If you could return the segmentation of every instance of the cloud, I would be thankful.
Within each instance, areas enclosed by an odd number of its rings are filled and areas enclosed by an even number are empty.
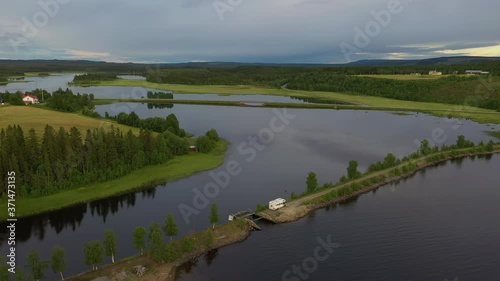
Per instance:
[[[69,58],[79,59],[86,58],[104,58],[109,57],[112,55],[110,53],[100,52],[85,51],[77,50],[67,50],[66,52],[69,56]]]
[[[22,36],[23,18],[32,19],[35,14],[43,11],[36,0],[20,1],[5,1],[0,12],[0,49],[3,57],[26,59],[33,58],[83,59],[136,62],[141,61],[170,62],[211,61],[316,63],[341,63],[346,61],[339,47],[340,42],[353,43],[356,27],[364,28],[367,23],[374,20],[372,13],[386,9],[390,0],[243,0],[225,13],[222,22],[213,6],[213,0],[105,0],[70,1],[60,7],[60,11],[48,21],[38,34],[21,47],[19,53],[13,53],[8,38]],[[405,9],[400,14],[392,15],[390,23],[382,29],[379,35],[369,39],[371,43],[355,55],[352,59],[403,58],[419,58],[465,54],[472,55],[499,56],[497,49],[500,1],[480,0],[473,1],[461,0],[422,0],[416,1],[400,0]],[[219,0],[230,4],[227,0]]]
[[[500,57],[500,45],[493,45],[495,46],[479,47],[475,48],[453,49],[448,49],[437,51],[436,52],[436,53],[448,55],[460,55],[475,56]]]

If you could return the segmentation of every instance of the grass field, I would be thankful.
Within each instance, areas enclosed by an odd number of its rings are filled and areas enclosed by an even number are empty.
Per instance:
[[[385,75],[379,74],[381,75],[358,75],[356,76],[364,77],[377,78],[386,79],[390,79],[406,81],[411,80],[434,80],[446,77],[453,76],[451,75]]]
[[[494,112],[490,110],[473,107],[447,104],[435,103],[404,101],[372,96],[367,96],[351,94],[331,92],[309,91],[305,91],[281,89],[269,88],[246,85],[233,86],[217,85],[191,85],[169,84],[161,84],[138,80],[132,80],[119,79],[111,81],[104,81],[99,84],[101,86],[134,86],[152,88],[162,90],[169,90],[178,94],[187,93],[202,93],[228,95],[232,94],[245,95],[260,94],[267,95],[322,98],[331,101],[338,101],[370,106],[418,109],[433,109],[456,110],[469,110],[487,112]]]
[[[59,209],[77,204],[104,198],[111,196],[145,188],[154,185],[179,179],[203,171],[212,169],[222,164],[227,145],[226,141],[221,141],[211,153],[205,154],[196,152],[181,156],[178,156],[164,164],[146,167],[135,171],[125,176],[115,180],[97,183],[79,188],[65,191],[55,194],[39,198],[27,199],[20,198],[16,200],[16,213],[17,217],[22,217]],[[5,221],[7,218],[7,212],[0,212],[0,221]],[[3,200],[0,204],[0,208],[7,209],[7,201]]]
[[[25,75],[25,77],[37,77],[50,76],[50,74],[46,72],[28,72],[24,73]]]
[[[495,132],[487,131],[489,132],[485,132],[489,135],[495,137],[499,139],[500,139],[500,131]]]
[[[128,86],[152,88],[162,90],[169,90],[178,94],[187,93],[200,93],[226,95],[234,94],[243,95],[251,95],[258,94],[265,95],[288,96],[307,98],[318,98],[334,102],[338,102],[354,104],[362,107],[358,108],[373,107],[372,110],[394,110],[417,111],[426,112],[433,115],[450,117],[467,118],[471,119],[479,123],[491,123],[500,124],[500,113],[491,110],[468,106],[438,103],[408,101],[404,101],[372,96],[367,96],[343,93],[312,91],[302,91],[261,87],[246,85],[235,86],[213,85],[190,85],[168,84],[161,84],[138,80],[133,80],[117,79],[117,80],[101,82],[99,85],[104,86]],[[313,108],[318,107],[305,104],[295,105],[295,107]],[[339,109],[354,109],[351,107],[339,107]]]
[[[85,132],[88,129],[103,127],[109,127],[112,125],[116,128],[118,128],[124,132],[131,130],[135,133],[139,133],[139,129],[123,125],[107,120],[100,120],[74,113],[68,113],[62,112],[30,106],[0,106],[0,128],[4,128],[10,125],[20,125],[26,132],[34,127],[38,134],[42,134],[46,125],[48,124],[57,129],[62,126],[68,131],[71,127],[77,127],[81,132]]]

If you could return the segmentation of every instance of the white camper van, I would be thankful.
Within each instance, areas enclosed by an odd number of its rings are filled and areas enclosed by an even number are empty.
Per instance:
[[[269,202],[269,209],[272,210],[276,210],[281,208],[285,206],[286,199],[279,198]]]

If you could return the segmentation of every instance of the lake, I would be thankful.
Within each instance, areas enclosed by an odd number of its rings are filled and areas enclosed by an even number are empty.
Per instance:
[[[56,91],[60,87],[64,89],[69,88],[76,94],[93,93],[96,98],[128,99],[135,98],[133,99],[146,98],[148,91],[161,92],[168,92],[145,87],[95,86],[88,87],[74,86],[70,86],[67,84],[73,80],[75,74],[52,74],[51,76],[37,77],[27,77],[26,82],[10,83],[4,86],[0,86],[0,92],[32,91],[37,88],[45,89],[50,92]],[[303,103],[306,101],[284,96],[258,95],[228,95],[206,94],[174,94],[174,99],[185,100],[211,100],[253,102],[272,102],[295,103]],[[124,79],[144,80],[144,77],[140,76],[125,75],[120,77]]]
[[[340,246],[309,280],[452,280],[456,275],[461,280],[493,280],[500,272],[497,268],[500,231],[495,215],[500,211],[498,181],[494,176],[500,166],[499,157],[495,156],[488,160],[466,160],[420,173],[409,180],[362,196],[348,204],[316,212],[300,221],[283,225],[262,224],[264,231],[254,233],[246,242],[221,249],[215,257],[204,257],[192,267],[190,273],[182,273],[179,280],[279,280],[283,272],[310,255],[316,246],[316,238],[331,235]],[[100,115],[134,111],[142,118],[176,114],[182,127],[197,136],[214,127],[231,144],[224,160],[238,162],[243,170],[211,202],[217,203],[222,222],[232,213],[254,207],[277,197],[289,198],[292,192],[303,192],[308,171],[316,171],[320,183],[335,182],[343,175],[350,160],[357,160],[362,170],[375,161],[382,160],[388,152],[402,157],[415,150],[422,139],[431,138],[436,130],[442,131],[444,143],[452,144],[460,134],[476,142],[493,139],[483,131],[500,129],[500,125],[488,126],[465,120],[447,119],[417,113],[403,116],[377,111],[287,109],[251,108],[175,104],[172,108],[148,109],[147,105],[131,103],[95,106]],[[209,227],[207,207],[186,222],[179,211],[180,203],[192,205],[195,192],[214,180],[211,175],[224,171],[223,167],[141,192],[136,192],[19,220],[17,224],[17,255],[24,258],[31,249],[35,249],[48,261],[53,245],[61,245],[66,249],[68,264],[66,276],[90,269],[83,262],[82,245],[92,240],[103,239],[105,229],[113,229],[118,235],[118,259],[135,253],[132,246],[132,230],[138,226],[146,226],[153,221],[163,223],[168,212],[173,213],[182,235]],[[278,116],[289,116],[288,123],[280,132],[275,132],[266,144],[261,143],[250,161],[248,151],[252,138],[265,135],[274,125],[270,122]],[[6,252],[6,223],[0,226],[1,253]],[[59,275],[49,274],[50,279],[56,279]],[[211,261],[211,266],[207,266],[205,260]]]
[[[471,280],[500,280],[500,262],[500,225],[498,219],[500,192],[498,177],[491,177],[500,168],[500,155],[489,159],[481,159],[456,161],[420,172],[405,182],[383,187],[349,202],[318,211],[299,221],[283,225],[261,224],[262,231],[253,233],[251,237],[242,243],[223,248],[201,257],[196,262],[185,265],[179,273],[178,281],[226,280],[298,280],[299,274],[282,275],[293,270],[293,265],[301,265],[309,257],[313,257],[319,238],[338,244],[324,261],[318,261],[316,267],[308,260],[301,272],[308,275],[308,280],[377,281],[422,280],[460,281]],[[324,249],[320,254],[328,253]]]

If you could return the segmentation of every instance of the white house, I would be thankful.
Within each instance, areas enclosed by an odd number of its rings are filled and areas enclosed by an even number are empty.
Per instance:
[[[442,72],[439,72],[435,70],[433,71],[429,71],[429,75],[442,75]]]
[[[285,206],[286,199],[279,198],[269,202],[269,209],[272,210],[276,210],[281,208]]]
[[[40,103],[37,97],[33,95],[29,94],[24,94],[22,98],[24,102],[26,105],[31,104],[38,104]]]

